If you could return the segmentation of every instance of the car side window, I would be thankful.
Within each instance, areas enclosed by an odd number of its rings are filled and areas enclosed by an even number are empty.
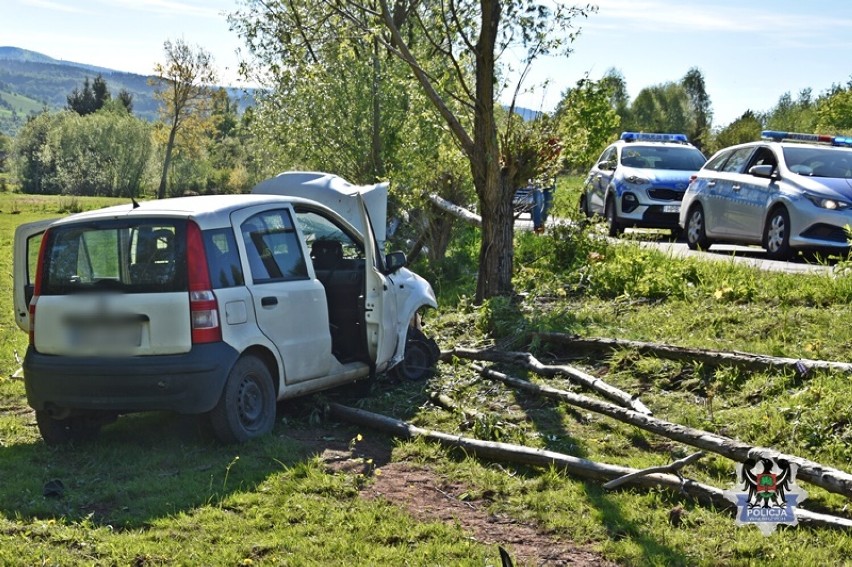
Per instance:
[[[364,259],[362,244],[330,218],[311,210],[302,210],[296,209],[296,219],[305,238],[307,248],[313,250],[320,246],[315,243],[320,241],[328,243],[335,242],[334,248],[340,248],[341,259],[354,260]],[[332,245],[326,245],[326,248],[331,249]]]
[[[721,152],[712,158],[704,165],[703,169],[713,171],[721,171],[723,166],[733,152],[732,150]]]
[[[599,169],[607,171],[611,171],[615,169],[616,165],[616,147],[611,147],[606,150],[601,156],[599,160],[597,165]]]
[[[746,168],[746,172],[752,167],[758,165],[770,165],[774,168],[777,167],[777,159],[771,149],[765,146],[757,147]]]
[[[244,221],[240,227],[252,277],[253,283],[262,283],[308,279],[307,266],[293,221],[288,210],[278,209],[255,214]]]
[[[752,146],[735,150],[725,164],[722,166],[721,171],[732,173],[740,173],[744,168],[744,166],[748,160],[754,149]]]
[[[211,282],[214,289],[240,286],[244,284],[244,278],[233,230],[229,228],[204,231],[204,242]]]

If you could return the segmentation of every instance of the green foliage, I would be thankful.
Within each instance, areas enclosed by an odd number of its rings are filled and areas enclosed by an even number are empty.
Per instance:
[[[107,108],[85,116],[68,111],[55,114],[44,113],[29,121],[17,136],[16,151],[21,188],[24,193],[99,196],[139,196],[142,190],[153,149],[150,125],[123,111],[115,112]]]
[[[616,137],[622,120],[612,102],[615,92],[612,81],[591,81],[586,77],[577,82],[574,88],[569,89],[564,93],[555,113],[555,120],[557,124],[557,131],[562,141],[565,168],[570,171],[586,171],[594,162],[609,142]]]
[[[753,112],[749,110],[730,124],[720,130],[716,136],[711,151],[715,152],[720,149],[735,145],[754,141],[759,139],[763,128],[762,122]]]
[[[845,88],[836,88],[831,92],[825,96],[820,98],[817,104],[816,115],[817,113],[817,127],[821,132],[842,133],[848,133],[852,132],[852,85],[849,85]]]
[[[766,128],[774,130],[810,133],[816,131],[817,121],[817,104],[813,99],[811,89],[803,89],[794,101],[789,92],[783,94],[779,99],[777,104],[765,115],[764,122]]]

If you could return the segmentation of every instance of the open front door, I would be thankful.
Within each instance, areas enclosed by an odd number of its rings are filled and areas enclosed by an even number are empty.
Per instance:
[[[14,301],[15,319],[20,329],[26,332],[30,331],[29,312],[29,302],[33,295],[39,253],[42,237],[47,227],[58,219],[50,219],[21,225],[16,228],[14,239],[13,268]]]
[[[396,349],[396,311],[397,307],[390,291],[392,284],[382,272],[383,263],[363,197],[358,193],[357,199],[364,226],[365,280],[365,302],[364,300],[367,348],[371,359],[378,368],[392,357]]]

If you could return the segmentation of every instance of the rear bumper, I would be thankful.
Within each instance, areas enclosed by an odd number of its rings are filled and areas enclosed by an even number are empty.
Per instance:
[[[60,408],[122,412],[166,410],[190,414],[202,413],[211,410],[218,401],[229,373],[240,353],[224,342],[194,346],[189,353],[178,355],[131,357],[80,357],[45,355],[28,348],[23,367],[27,399],[30,406],[37,410]]]

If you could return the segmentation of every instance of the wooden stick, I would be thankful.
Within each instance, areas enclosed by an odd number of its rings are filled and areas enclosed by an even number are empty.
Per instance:
[[[607,482],[602,487],[606,489],[612,489],[626,483],[630,482],[636,478],[650,474],[657,473],[671,473],[680,476],[679,470],[685,466],[699,459],[704,456],[704,452],[698,452],[678,460],[666,465],[651,467],[623,476]]]

